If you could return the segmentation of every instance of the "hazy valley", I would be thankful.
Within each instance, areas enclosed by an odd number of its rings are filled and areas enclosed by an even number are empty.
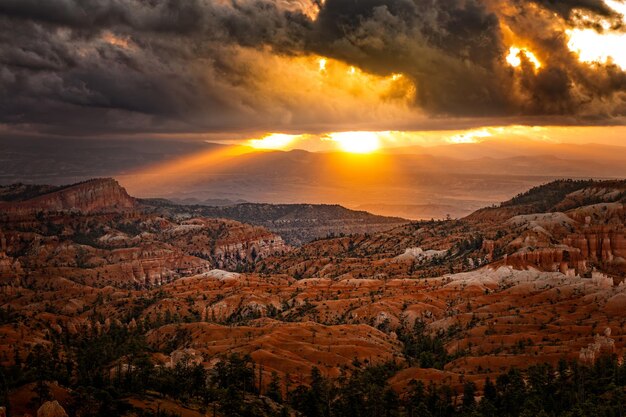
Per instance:
[[[18,182],[61,185],[98,177],[114,177],[135,196],[146,198],[160,197],[187,204],[231,205],[243,202],[281,204],[340,204],[350,209],[370,211],[375,214],[412,219],[442,219],[449,215],[454,218],[461,218],[482,207],[503,201],[534,186],[559,178],[623,178],[626,174],[626,147],[617,146],[529,143],[496,140],[475,144],[452,144],[428,147],[393,148],[370,155],[353,155],[335,152],[271,151],[242,147],[232,155],[227,154],[228,146],[198,141],[170,140],[148,140],[64,139],[74,152],[64,152],[62,147],[51,145],[43,138],[0,139],[0,180],[5,184]]]

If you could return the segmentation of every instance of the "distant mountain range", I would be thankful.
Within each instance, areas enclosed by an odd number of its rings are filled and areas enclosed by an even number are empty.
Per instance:
[[[318,238],[345,234],[372,233],[389,229],[410,222],[403,218],[378,216],[364,211],[356,211],[337,205],[291,204],[275,204],[247,203],[224,206],[182,205],[163,199],[150,199],[134,200],[115,180],[108,178],[89,180],[75,184],[64,186],[17,184],[0,187],[0,209],[6,213],[31,214],[42,211],[59,211],[70,210],[86,212],[102,212],[129,209],[180,218],[200,217],[226,219],[264,227],[281,236],[290,245],[300,245]]]
[[[150,199],[141,200],[143,205],[155,208],[170,215],[175,214],[229,219],[264,227],[282,236],[285,241],[292,245],[300,245],[316,239],[336,235],[362,233],[372,233],[390,229],[396,226],[408,223],[409,220],[396,217],[388,217],[376,215],[363,211],[357,211],[348,209],[339,205],[313,204],[276,204],[246,203],[227,206],[177,205],[166,200]]]
[[[227,149],[226,145],[186,140],[141,140],[131,141],[66,139],[76,152],[70,154],[42,139],[6,139],[0,139],[0,182],[6,184],[15,182],[65,184],[96,177],[114,177],[133,195],[146,198],[161,197],[178,203],[226,206],[248,202],[279,204],[339,204],[348,208],[368,211],[381,215],[414,219],[442,219],[449,215],[454,218],[460,218],[478,209],[507,199],[534,186],[560,178],[605,179],[626,177],[626,148],[621,146],[556,144],[543,142],[504,140],[476,143],[387,149],[373,155],[354,155],[332,152],[318,153],[299,150],[287,151],[258,151],[244,148],[239,154],[198,163],[198,156],[217,154]],[[163,166],[169,166],[169,171],[159,170]],[[185,164],[190,160],[195,161],[196,165]]]

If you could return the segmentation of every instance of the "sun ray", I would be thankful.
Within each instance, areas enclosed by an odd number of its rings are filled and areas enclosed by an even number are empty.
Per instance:
[[[246,146],[236,145],[232,145],[206,151],[158,164],[126,174],[117,176],[122,184],[132,193],[139,196],[150,195],[151,190],[164,189],[171,185],[193,177],[199,173],[217,172],[221,167],[233,158],[248,153],[255,151],[251,148]]]

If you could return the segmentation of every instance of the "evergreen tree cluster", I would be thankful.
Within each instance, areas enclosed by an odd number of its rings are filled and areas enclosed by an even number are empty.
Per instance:
[[[389,387],[387,380],[399,369],[392,365],[385,365],[356,370],[350,377],[342,377],[334,381],[322,377],[317,369],[313,369],[311,387],[299,387],[290,394],[291,405],[306,417],[351,417],[355,416],[372,417],[573,417],[622,417],[626,411],[626,364],[620,364],[616,357],[603,357],[590,367],[563,361],[555,368],[547,364],[533,366],[524,371],[514,368],[492,380],[487,377],[480,395],[476,383],[465,381],[462,393],[458,393],[448,384],[430,384],[426,386],[421,382],[411,381],[408,392],[400,397]]]
[[[514,369],[478,385],[467,380],[459,393],[450,385],[411,381],[407,390],[400,395],[387,382],[403,367],[395,363],[367,366],[356,360],[336,378],[325,377],[318,368],[313,368],[309,383],[293,387],[275,373],[263,384],[263,369],[255,364],[250,357],[234,354],[223,357],[211,370],[184,356],[171,367],[153,363],[142,331],[112,325],[108,331],[99,335],[59,336],[46,346],[37,345],[25,357],[15,353],[14,365],[0,369],[0,405],[7,405],[12,391],[28,383],[34,383],[35,401],[33,408],[52,398],[49,384],[54,381],[71,390],[72,400],[67,408],[70,416],[122,416],[133,410],[127,399],[142,398],[170,399],[210,415],[236,417],[271,417],[294,416],[319,417],[531,417],[623,416],[626,411],[626,365],[614,357],[601,357],[592,367],[562,360],[556,368],[546,364],[532,366],[525,370]],[[442,368],[450,358],[443,347],[441,338],[428,336],[418,321],[412,332],[399,335],[406,346],[406,356],[417,366]],[[134,410],[135,415],[169,417],[168,413]]]

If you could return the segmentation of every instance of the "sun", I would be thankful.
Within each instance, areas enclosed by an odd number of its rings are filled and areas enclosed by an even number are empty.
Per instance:
[[[329,139],[336,142],[341,150],[345,152],[359,154],[366,154],[371,153],[380,149],[380,141],[378,135],[374,132],[366,132],[358,131],[356,132],[337,132],[328,134]]]

